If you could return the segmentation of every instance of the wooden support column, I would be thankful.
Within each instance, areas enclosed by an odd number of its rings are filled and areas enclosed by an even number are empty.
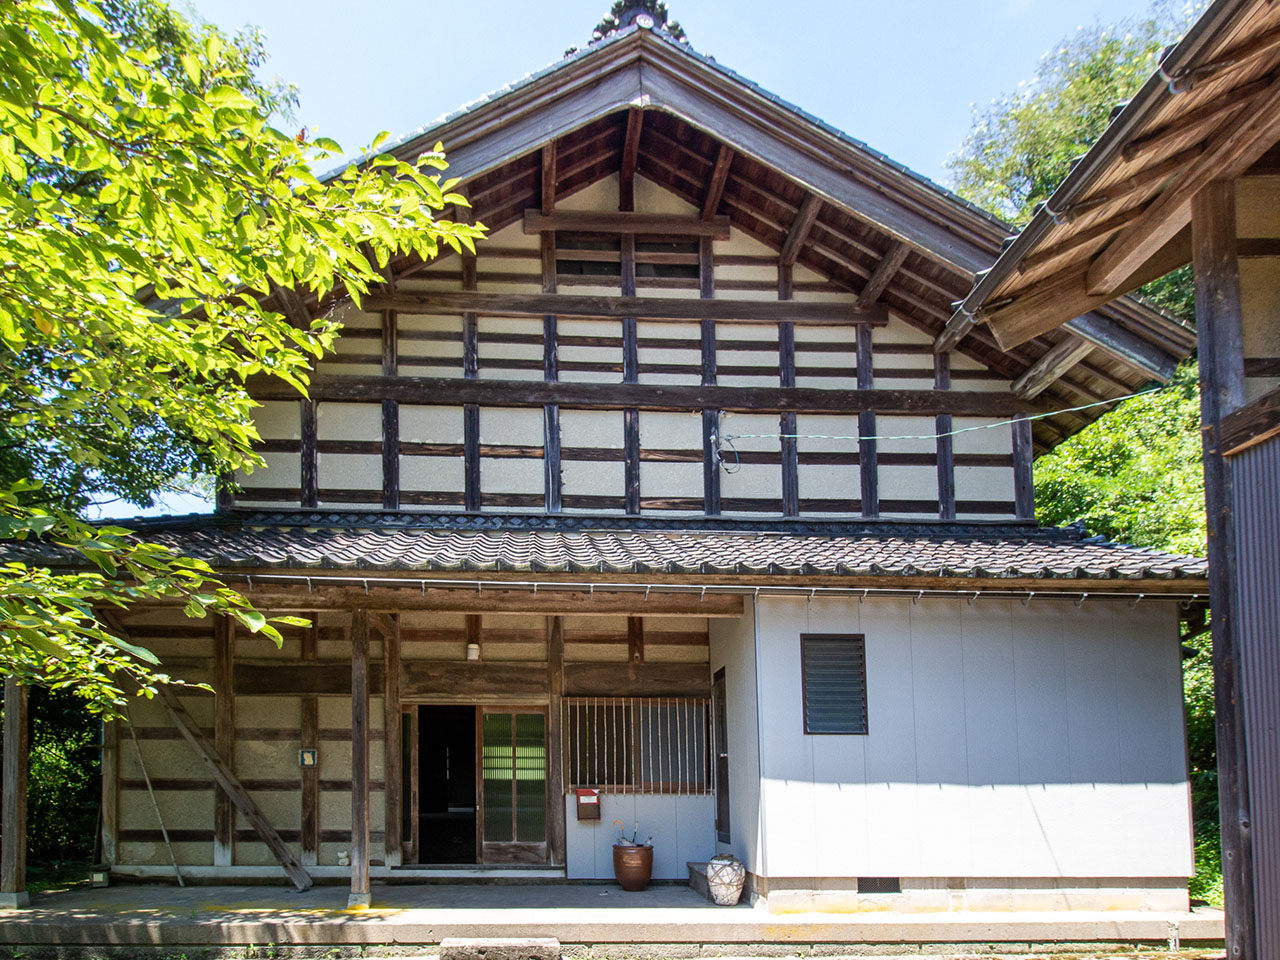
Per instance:
[[[1033,467],[1034,451],[1031,422],[1024,414],[1015,416],[1011,427],[1014,474],[1015,515],[1018,519],[1025,520],[1035,519],[1034,500]]]
[[[481,614],[467,614],[464,620],[464,632],[466,644],[475,644],[480,650],[480,658],[483,659],[483,620]]]
[[[316,507],[318,503],[317,402],[312,399],[300,400],[300,506],[305,507]]]
[[[1211,602],[1222,867],[1226,920],[1225,943],[1228,960],[1266,960],[1258,956],[1249,774],[1241,658],[1240,602],[1235,523],[1236,503],[1234,465],[1221,451],[1221,422],[1224,416],[1244,405],[1243,326],[1236,240],[1236,207],[1233,183],[1214,182],[1201,189],[1192,200],[1193,261],[1200,374],[1210,598]]]
[[[234,664],[235,630],[234,622],[228,617],[218,617],[214,625],[214,679],[215,701],[214,745],[217,752],[229,769],[234,772],[235,720]],[[236,826],[236,809],[230,793],[219,785],[215,790],[213,859],[214,866],[231,866],[234,862],[234,837]]]
[[[780,413],[781,485],[783,516],[794,517],[799,515],[797,426],[797,415],[792,410]],[[780,387],[795,387],[795,345],[794,324],[788,320],[778,324]],[[778,295],[780,300],[790,300],[792,296],[792,266],[780,261],[778,271]]]
[[[562,703],[564,684],[564,641],[562,620],[559,616],[547,617],[548,679],[549,699],[547,733],[547,763],[549,815],[547,833],[548,846],[552,865],[564,865],[566,861],[566,823],[562,715]]]
[[[953,437],[949,435],[953,428],[953,418],[949,412],[935,415],[936,450],[939,508],[939,520],[954,520],[956,516],[956,500]],[[934,353],[934,389],[939,390],[951,390],[950,353]]]
[[[718,437],[720,413],[717,409],[703,409],[704,513],[711,516],[719,515],[721,511],[721,476],[717,450],[711,439],[714,434]],[[701,384],[705,386],[717,384],[717,349],[715,320],[705,318],[700,321],[701,335]],[[715,297],[713,242],[710,237],[701,237],[699,243],[699,259],[700,299],[711,299]]]
[[[352,760],[351,783],[351,886],[348,907],[367,907],[370,903],[369,861],[370,857],[369,694],[368,688],[369,662],[368,610],[361,608],[352,611],[350,630],[352,657],[351,682],[351,756]]]
[[[631,616],[628,620],[628,658],[630,663],[635,665],[644,664],[644,634],[643,617]]]
[[[102,725],[103,744],[100,769],[101,785],[101,850],[100,863],[114,867],[118,858],[119,805],[119,788],[118,784],[120,737],[120,721],[104,721]]]
[[[318,699],[315,694],[305,694],[301,697],[300,744],[302,750],[316,750],[317,766],[301,767],[301,796],[300,837],[301,861],[304,866],[315,866],[318,861],[320,826],[319,799],[319,728]],[[311,612],[311,626],[302,634],[301,659],[308,663],[314,662],[318,656],[319,612]]]
[[[861,512],[864,517],[874,518],[879,516],[878,476],[878,459],[876,435],[877,420],[875,411],[866,410],[859,413],[859,451]],[[872,329],[866,326],[859,326],[856,331],[856,373],[858,390],[871,390],[874,382],[872,340]]]
[[[398,400],[384,399],[382,403],[382,462],[383,476],[382,507],[387,510],[398,510],[400,503],[399,411]],[[395,310],[382,311],[382,372],[384,376],[395,376],[398,371],[398,316]]]
[[[384,862],[388,867],[401,865],[403,856],[403,815],[402,792],[403,780],[400,623],[398,614],[381,614],[388,628],[383,631],[384,663],[384,798],[385,802],[384,839]]]
[[[619,211],[634,211],[634,184],[637,167],[640,140],[643,122],[643,109],[633,107],[628,110],[627,124],[620,166]]]
[[[640,465],[639,410],[634,408],[625,408],[624,412],[624,466],[625,510],[628,515],[640,514]],[[623,383],[638,383],[638,350],[636,317],[622,319],[623,363]],[[623,234],[621,238],[621,292],[624,297],[636,296],[636,247],[634,234]]]
[[[3,765],[0,787],[2,810],[0,845],[0,908],[17,908],[29,905],[29,896],[26,887],[26,850],[28,753],[29,749],[27,708],[29,692],[13,678],[9,677],[4,680]]]
[[[561,445],[560,406],[554,403],[544,405],[544,508],[548,514],[562,512],[563,486],[561,460]],[[555,382],[559,378],[558,356],[558,315],[543,314],[544,366],[544,381]],[[554,213],[556,186],[557,149],[554,142],[544,147],[542,157],[542,214],[549,216]],[[554,231],[544,231],[540,236],[542,279],[542,293],[553,294],[557,292],[557,266],[556,239]]]
[[[479,405],[473,403],[464,405],[464,506],[467,511],[480,511],[482,503],[480,464],[480,446]],[[465,379],[478,379],[478,341],[476,312],[466,311],[463,315],[463,370]],[[464,254],[461,261],[463,289],[473,291],[477,288],[476,257]]]

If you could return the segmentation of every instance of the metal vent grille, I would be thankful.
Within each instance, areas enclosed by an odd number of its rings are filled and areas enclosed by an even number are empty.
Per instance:
[[[801,640],[805,734],[867,734],[867,717],[865,643],[863,636],[841,635],[802,635]]]
[[[901,893],[900,879],[895,877],[860,877],[857,881],[858,893],[873,894]]]

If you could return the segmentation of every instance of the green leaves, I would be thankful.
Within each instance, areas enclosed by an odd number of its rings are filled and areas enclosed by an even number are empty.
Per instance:
[[[470,248],[485,228],[434,219],[455,198],[440,178],[446,164],[439,146],[413,163],[378,155],[324,183],[311,170],[341,154],[337,142],[282,133],[266,121],[289,97],[258,85],[251,70],[261,59],[256,37],[229,42],[215,30],[192,26],[155,0],[31,3],[0,0],[0,452],[0,538],[58,546],[64,567],[11,564],[0,570],[0,667],[30,682],[70,686],[105,710],[122,701],[125,677],[145,689],[166,679],[149,653],[104,627],[94,610],[156,600],[177,603],[193,616],[232,615],[247,631],[278,641],[279,629],[199,565],[120,531],[87,527],[74,517],[91,492],[104,489],[144,502],[157,489],[191,485],[193,478],[231,475],[260,465],[246,379],[267,374],[304,390],[312,362],[331,350],[340,325],[329,315],[297,330],[272,307],[273,282],[318,303],[335,293],[359,297],[381,280],[361,247],[370,244],[380,265],[405,252],[430,257],[442,243]]]

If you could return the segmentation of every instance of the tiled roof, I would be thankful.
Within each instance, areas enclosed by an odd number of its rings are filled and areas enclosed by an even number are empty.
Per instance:
[[[984,527],[957,525],[949,530],[937,524],[850,525],[846,534],[797,531],[794,526],[779,532],[745,529],[731,523],[709,527],[693,520],[680,526],[653,524],[639,530],[577,518],[554,524],[546,518],[449,518],[406,515],[247,513],[229,519],[210,517],[179,523],[135,524],[144,536],[225,569],[267,568],[325,571],[420,571],[438,574],[510,572],[572,574],[791,576],[933,577],[965,579],[1174,580],[1205,578],[1206,561],[1087,538],[1075,528],[1044,530],[1029,526]],[[485,521],[481,529],[458,529],[470,519]]]

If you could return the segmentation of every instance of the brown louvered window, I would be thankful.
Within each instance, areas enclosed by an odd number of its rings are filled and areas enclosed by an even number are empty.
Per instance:
[[[865,638],[859,635],[803,634],[801,640],[804,727],[805,734],[842,734],[865,735],[868,729],[866,685]]]

